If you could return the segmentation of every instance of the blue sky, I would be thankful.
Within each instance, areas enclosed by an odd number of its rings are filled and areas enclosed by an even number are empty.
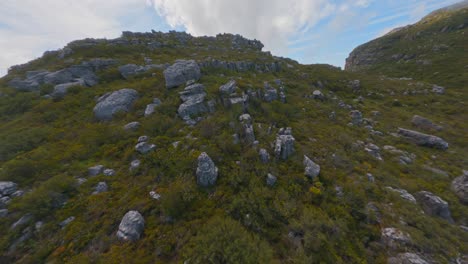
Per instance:
[[[238,33],[247,37],[261,40],[265,45],[265,50],[270,50],[275,55],[289,57],[303,63],[326,63],[342,67],[346,58],[353,48],[375,38],[396,27],[414,23],[433,10],[458,2],[459,0],[277,0],[93,0],[80,1],[71,0],[0,0],[0,76],[4,75],[9,66],[26,62],[40,56],[46,50],[59,49],[72,40],[90,37],[95,38],[114,38],[119,36],[121,32],[126,30],[146,32],[152,29],[165,32],[172,30],[187,31],[193,35],[214,35],[218,33]]]

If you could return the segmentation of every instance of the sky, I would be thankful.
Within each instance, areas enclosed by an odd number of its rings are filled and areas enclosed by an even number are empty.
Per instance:
[[[229,33],[240,34],[248,38],[261,40],[265,46],[264,50],[270,51],[277,56],[289,57],[305,64],[326,63],[342,67],[348,54],[357,46],[382,35],[394,28],[414,23],[433,10],[458,2],[460,0],[0,0],[0,76],[6,75],[9,66],[25,63],[42,55],[44,51],[60,49],[70,41],[86,38],[118,38],[122,31],[148,32],[152,30],[166,32],[170,30],[185,31],[195,36],[214,35],[221,33]]]

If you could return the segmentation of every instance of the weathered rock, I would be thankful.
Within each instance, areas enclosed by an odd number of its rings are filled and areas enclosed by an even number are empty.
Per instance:
[[[193,80],[197,81],[200,79],[201,75],[200,69],[197,63],[193,60],[177,60],[176,62],[165,70],[164,71],[164,75],[166,82],[166,86],[168,89],[173,88],[186,83],[188,81]]]
[[[467,204],[468,204],[468,171],[464,171],[463,175],[456,178],[452,181],[451,186],[452,191],[456,194],[462,203]]]
[[[371,143],[367,143],[364,150],[370,154],[375,158],[378,160],[382,161],[383,160],[380,154],[380,148],[376,145]]]
[[[445,150],[447,149],[449,145],[447,142],[440,138],[432,135],[424,134],[416,131],[400,128],[398,128],[398,134],[418,145],[428,147],[440,149]]]
[[[314,90],[312,95],[314,99],[321,100],[322,102],[325,98],[325,97],[321,91],[319,90]]]
[[[151,115],[155,112],[155,108],[159,105],[155,104],[148,104],[146,107],[144,114],[145,117],[147,117]]]
[[[114,176],[115,174],[116,173],[114,169],[105,169],[103,172],[104,175],[107,176]]]
[[[246,113],[247,114],[243,114],[239,116],[239,120],[241,123],[245,123],[250,124],[252,121],[252,119],[250,115]]]
[[[425,213],[432,216],[436,216],[444,219],[453,224],[453,220],[450,212],[448,203],[444,200],[430,192],[426,191],[421,191],[417,193],[416,192],[415,197],[418,202],[422,207]]]
[[[161,197],[162,196],[154,191],[150,191],[149,194],[151,198],[155,200],[159,200]]]
[[[320,173],[320,166],[312,161],[310,158],[305,155],[304,156],[303,164],[305,168],[305,170],[304,174],[308,177],[312,179],[313,179],[319,175]]]
[[[108,186],[106,182],[100,182],[94,187],[94,191],[93,194],[98,194],[103,192],[107,192],[108,190]]]
[[[260,161],[265,164],[269,162],[270,158],[270,156],[267,150],[263,148],[262,147],[259,151]]]
[[[140,142],[135,146],[135,150],[141,154],[146,154],[152,151],[156,148],[156,146],[155,144],[151,144],[147,142]]]
[[[203,151],[198,158],[198,166],[196,172],[197,180],[197,184],[201,186],[206,187],[211,186],[215,184],[218,176],[218,169],[215,165],[214,163],[208,155],[204,152]]]
[[[294,152],[294,144],[295,140],[293,136],[291,134],[291,128],[281,128],[276,138],[275,147],[274,151],[276,159],[280,159],[285,160],[289,158]]]
[[[95,165],[97,166],[89,167],[88,170],[88,175],[91,176],[96,176],[102,173],[104,169],[104,166],[102,165]]]
[[[413,195],[410,194],[410,193],[403,189],[399,189],[390,187],[385,187],[390,191],[399,193],[400,197],[413,203],[416,204],[416,200]]]
[[[3,196],[7,196],[13,194],[16,190],[17,192],[17,184],[13,182],[9,181],[0,181],[0,197]]]
[[[141,161],[139,160],[133,160],[130,164],[130,169],[131,171],[135,170],[139,168],[141,164]]]
[[[406,252],[408,253],[401,253],[394,257],[391,257],[389,258],[387,263],[390,264],[429,264],[429,262],[428,262],[420,256],[418,254],[412,253]]]
[[[383,228],[381,232],[381,235],[383,243],[387,246],[391,248],[396,248],[400,246],[406,246],[410,244],[411,243],[411,239],[409,235],[396,228],[390,227],[388,228]]]
[[[198,114],[203,113],[208,111],[208,109],[204,102],[206,95],[204,90],[204,86],[200,84],[194,84],[185,88],[184,91],[180,92],[180,96],[183,103],[179,106],[178,111],[179,116],[183,119],[189,119],[193,116]]]
[[[267,102],[271,102],[278,99],[278,94],[277,90],[273,87],[267,82],[265,82],[264,85],[263,96],[263,100]]]
[[[435,85],[433,85],[432,90],[433,93],[440,94],[444,94],[445,92],[445,88],[441,86]]]
[[[122,240],[127,241],[134,241],[139,240],[144,229],[145,223],[143,216],[137,211],[128,211],[122,219],[117,232],[117,237]]]
[[[361,125],[363,121],[362,117],[362,113],[360,111],[356,110],[352,110],[350,113],[351,119],[351,123],[354,125]]]
[[[237,84],[235,80],[230,80],[229,82],[219,87],[219,91],[224,95],[230,95],[235,92],[237,88]]]
[[[0,208],[4,208],[8,206],[7,205],[11,202],[11,198],[8,196],[4,196],[0,198]]]
[[[96,118],[101,121],[107,121],[112,119],[114,115],[120,112],[129,112],[134,102],[138,97],[138,93],[136,90],[125,88],[105,95],[98,99],[98,102],[94,108],[94,113]]]
[[[64,97],[67,93],[70,87],[79,86],[83,86],[84,84],[85,83],[81,80],[77,81],[55,85],[53,92],[51,94],[52,98],[54,98],[56,99]]]
[[[439,131],[443,129],[442,127],[436,124],[435,124],[430,120],[426,118],[416,115],[414,115],[411,122],[412,122],[412,124],[422,129],[430,130],[434,130]]]
[[[124,126],[124,130],[129,131],[136,131],[140,126],[141,125],[140,122],[134,121],[129,123]]]
[[[277,181],[277,177],[273,175],[270,173],[267,174],[266,182],[268,186],[274,186]]]

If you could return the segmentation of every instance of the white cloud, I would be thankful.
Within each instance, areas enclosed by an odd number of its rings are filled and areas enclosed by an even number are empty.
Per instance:
[[[118,37],[123,26],[119,24],[119,18],[127,14],[132,10],[145,8],[147,4],[144,0],[43,0],[0,0],[0,51],[0,76],[4,75],[8,67],[17,64],[26,62],[41,55],[46,50],[60,48],[70,41],[90,37],[100,38],[105,37]]]
[[[156,10],[172,27],[181,26],[185,27],[189,33],[197,36],[202,35],[213,35],[224,32],[237,33],[249,38],[255,38],[260,40],[265,44],[265,48],[279,54],[286,54],[288,39],[315,25],[319,21],[337,8],[327,0],[245,0],[205,0],[201,1],[187,0],[151,0]]]

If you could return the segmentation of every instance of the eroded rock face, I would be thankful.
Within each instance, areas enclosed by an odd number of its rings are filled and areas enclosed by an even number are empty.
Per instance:
[[[204,187],[213,186],[216,182],[218,175],[218,169],[215,165],[214,163],[208,155],[204,152],[203,151],[198,158],[198,166],[196,171],[197,183],[199,185]]]
[[[94,108],[94,114],[97,119],[101,121],[108,121],[112,119],[117,112],[129,112],[134,102],[138,97],[138,92],[135,90],[126,88],[120,90],[109,93],[99,98],[98,102]]]
[[[144,229],[145,223],[143,216],[137,211],[128,211],[122,219],[117,232],[117,237],[122,240],[127,241],[134,241],[139,240]]]
[[[279,132],[278,133],[275,144],[275,148],[274,150],[276,159],[280,159],[285,160],[289,158],[294,152],[294,145],[295,139],[292,135],[292,131],[291,128],[281,128]]]
[[[452,182],[451,187],[453,191],[458,197],[462,203],[467,204],[468,204],[468,171],[464,171],[464,173],[462,176],[455,178]]]
[[[448,203],[444,200],[430,192],[426,191],[421,191],[417,193],[416,192],[415,197],[425,213],[432,216],[436,216],[444,219],[451,223],[454,223],[450,212]]]
[[[305,168],[305,175],[310,178],[313,179],[319,175],[320,171],[320,166],[312,161],[310,158],[305,155],[304,156],[303,164]]]
[[[445,150],[448,148],[449,144],[441,138],[440,138],[436,136],[426,134],[411,130],[400,128],[398,130],[398,134],[418,145],[428,147]]]
[[[168,89],[173,88],[186,83],[188,81],[193,80],[197,81],[200,79],[201,75],[200,69],[197,63],[193,60],[179,60],[165,70],[164,71],[164,75],[166,82],[166,86]]]

